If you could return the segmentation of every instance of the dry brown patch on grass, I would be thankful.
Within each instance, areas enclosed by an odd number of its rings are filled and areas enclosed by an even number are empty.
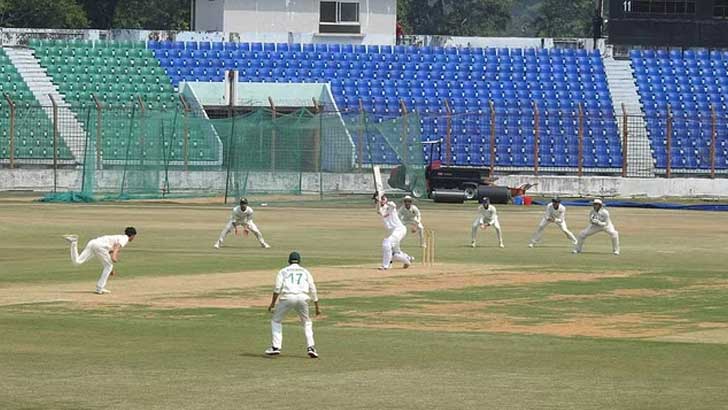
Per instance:
[[[555,322],[537,323],[528,323],[526,318],[510,316],[498,313],[478,312],[459,303],[450,305],[440,304],[434,309],[425,308],[425,311],[403,310],[387,312],[340,325],[356,327],[458,332],[482,332],[528,334],[536,334],[565,337],[641,338],[665,336],[675,333],[675,327],[683,321],[667,315],[623,314],[605,316],[589,315],[575,315]],[[481,308],[488,305],[480,305]]]
[[[108,287],[113,291],[111,295],[100,296],[93,293],[93,281],[60,285],[56,284],[13,285],[0,289],[0,306],[54,302],[61,302],[91,309],[105,306],[144,305],[161,308],[240,308],[265,306],[269,300],[270,291],[258,291],[254,288],[272,287],[275,271],[246,271],[230,273],[130,278],[121,277],[112,279]],[[318,281],[322,298],[330,298],[391,296],[430,291],[463,289],[471,287],[502,286],[513,286],[564,281],[592,281],[610,277],[628,277],[637,272],[573,273],[541,273],[508,271],[499,266],[479,265],[438,264],[429,269],[417,264],[409,269],[397,268],[379,272],[375,267],[356,266],[326,267],[310,268]],[[243,295],[230,294],[230,290],[241,291]],[[326,283],[332,284],[331,289],[327,290]]]

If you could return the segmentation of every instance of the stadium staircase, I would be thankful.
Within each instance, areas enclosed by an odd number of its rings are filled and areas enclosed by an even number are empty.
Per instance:
[[[130,137],[145,132],[159,134],[161,126],[169,133],[181,124],[180,102],[170,80],[151,51],[146,49],[145,42],[121,41],[41,40],[33,39],[30,44],[35,56],[46,71],[54,85],[80,121],[91,134],[95,131],[96,111],[95,96],[102,107],[101,154],[104,164],[122,164],[129,159],[131,154],[139,151],[141,156],[152,155],[160,150],[153,139],[145,139],[145,147],[136,146]],[[207,133],[190,133],[189,150],[189,160],[201,163],[214,163],[219,160],[219,146],[210,141]],[[142,111],[139,106],[140,98],[144,105],[144,110],[152,115],[142,131],[130,126],[130,114],[139,120]],[[183,149],[181,138],[177,138],[172,147],[167,147],[171,161],[182,161]],[[89,120],[93,124],[85,124]]]
[[[9,97],[15,106],[15,119],[13,137],[12,160],[19,164],[49,164],[53,163],[54,154],[53,150],[54,144],[52,121],[44,112],[36,110],[39,103],[7,54],[8,49],[0,48],[0,91],[3,95],[0,99],[0,162],[11,163],[11,130],[10,121],[11,109],[5,97]],[[60,139],[57,152],[60,163],[73,162],[71,153],[65,143]]]
[[[42,68],[34,56],[32,50],[24,48],[7,48],[6,53],[49,118],[53,118],[53,108],[50,96],[52,96],[58,106],[59,134],[70,149],[73,156],[80,164],[83,158],[86,135],[83,125],[79,122],[62,95],[58,91],[55,85],[51,82],[51,78],[47,75],[46,70]]]
[[[634,177],[654,177],[654,161],[651,154],[650,142],[647,136],[647,130],[643,112],[633,74],[631,65],[629,60],[617,60],[613,58],[605,58],[604,63],[610,91],[616,111],[616,117],[620,132],[624,129],[624,118],[622,110],[623,105],[628,115],[628,140],[626,156],[627,160],[627,176]]]

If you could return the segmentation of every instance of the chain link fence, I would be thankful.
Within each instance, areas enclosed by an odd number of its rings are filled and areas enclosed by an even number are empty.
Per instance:
[[[15,105],[9,100],[0,107],[0,166],[8,168],[51,168],[54,172],[54,185],[58,191],[57,172],[82,169],[82,177],[75,180],[70,191],[85,195],[118,198],[150,198],[204,194],[234,196],[252,192],[302,193],[307,179],[318,179],[319,193],[337,189],[324,183],[324,174],[364,174],[375,164],[391,168],[404,166],[410,189],[424,191],[426,165],[432,162],[453,166],[489,168],[492,174],[579,175],[605,175],[629,177],[726,177],[728,173],[728,115],[714,111],[711,116],[682,112],[635,114],[589,111],[580,106],[564,109],[527,104],[508,107],[492,103],[472,111],[448,104],[419,112],[409,112],[404,104],[381,113],[374,110],[334,111],[322,106],[278,108],[274,107],[220,108],[211,119],[201,108],[192,109],[183,101],[168,110],[149,110],[141,101],[116,107],[97,103],[74,107],[58,104],[48,107]],[[190,171],[199,171],[195,182]]]

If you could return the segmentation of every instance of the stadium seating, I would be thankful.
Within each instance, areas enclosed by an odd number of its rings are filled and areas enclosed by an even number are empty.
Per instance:
[[[45,113],[36,109],[31,110],[27,107],[38,107],[39,103],[6,54],[4,50],[0,48],[0,92],[9,96],[16,108],[14,135],[14,160],[22,161],[53,160],[53,130],[51,121]],[[10,111],[8,103],[3,94],[0,98],[0,159],[6,160],[10,159]],[[68,160],[72,158],[70,151],[60,138],[58,144],[58,158],[62,160]]]
[[[532,167],[534,162],[534,103],[539,111],[539,162],[541,167],[574,168],[578,164],[577,107],[581,102],[585,110],[584,141],[584,167],[618,169],[622,163],[622,151],[601,56],[597,53],[571,49],[501,49],[347,45],[343,44],[312,44],[153,42],[147,44],[176,87],[181,81],[222,81],[226,69],[237,69],[241,82],[330,82],[338,107],[343,110],[358,111],[360,101],[366,111],[381,119],[400,114],[400,101],[420,115],[423,141],[445,137],[445,100],[452,109],[451,151],[439,153],[440,158],[461,165],[484,166],[490,163],[490,137],[489,104],[493,102],[496,113],[496,165],[504,167]],[[369,138],[364,163],[396,163],[398,159],[381,139]]]
[[[33,40],[30,44],[41,64],[48,73],[87,130],[95,129],[95,116],[89,115],[89,110],[96,107],[92,95],[96,96],[105,108],[102,131],[102,152],[105,161],[124,160],[130,152],[129,143],[128,110],[123,108],[137,103],[140,96],[149,111],[168,110],[167,127],[172,124],[179,101],[168,77],[144,42],[120,41],[44,40]],[[215,161],[218,156],[217,150],[203,136],[192,133],[190,137],[190,161]],[[169,148],[169,156],[175,160],[183,160],[183,143],[178,141]],[[150,145],[155,143],[151,139],[141,151],[147,153],[159,149]]]
[[[704,172],[711,167],[712,113],[711,107],[715,110],[717,130],[715,161],[717,169],[728,169],[728,52],[697,50],[676,51],[654,50],[631,50],[630,56],[645,117],[654,160],[657,168],[665,169],[667,165],[667,120],[669,107],[673,115],[670,160],[671,169],[689,172]]]

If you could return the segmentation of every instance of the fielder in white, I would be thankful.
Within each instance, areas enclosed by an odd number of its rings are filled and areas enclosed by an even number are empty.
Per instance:
[[[504,248],[501,229],[498,218],[496,208],[490,204],[489,198],[483,197],[481,200],[481,204],[478,209],[478,213],[472,225],[471,232],[471,247],[475,248],[479,228],[485,229],[490,226],[494,228],[500,248]]]
[[[400,243],[405,237],[407,232],[406,228],[400,220],[397,208],[396,203],[388,201],[387,197],[383,195],[380,200],[375,193],[374,198],[376,204],[377,212],[382,218],[387,234],[382,243],[382,266],[378,269],[383,270],[389,269],[392,262],[394,261],[403,263],[406,270],[414,259],[400,249]]]
[[[233,231],[237,234],[238,232],[238,226],[242,226],[244,235],[248,235],[249,231],[253,233],[263,248],[271,248],[265,241],[262,234],[255,223],[253,221],[253,209],[248,206],[248,202],[246,198],[241,198],[238,206],[233,209],[229,221],[221,233],[218,240],[213,244],[214,248],[221,248],[225,239],[228,234]]]
[[[303,327],[307,343],[307,355],[312,358],[318,358],[318,354],[315,348],[313,325],[309,315],[309,309],[308,300],[313,299],[316,317],[320,315],[319,301],[313,277],[309,271],[299,265],[301,260],[300,254],[294,251],[290,253],[288,260],[289,265],[278,272],[271,302],[268,308],[269,312],[274,311],[271,323],[272,331],[272,346],[265,351],[265,355],[274,356],[281,354],[282,342],[282,322],[286,313],[290,310],[295,310],[298,314]]]
[[[533,235],[528,246],[532,249],[541,239],[544,231],[548,224],[553,223],[560,228],[567,238],[571,241],[573,245],[576,245],[577,240],[571,231],[569,231],[566,224],[565,215],[566,211],[565,206],[561,205],[561,201],[559,197],[551,199],[553,200],[546,207],[544,215],[536,231]]]
[[[111,293],[106,287],[109,276],[115,274],[113,263],[118,262],[121,249],[134,239],[137,233],[135,227],[127,227],[124,232],[124,235],[110,235],[98,237],[88,242],[80,255],[78,252],[78,235],[67,234],[63,236],[70,244],[70,250],[71,260],[74,265],[79,266],[94,256],[100,260],[103,266],[102,272],[97,282],[95,293],[101,295]]]
[[[573,253],[577,254],[582,252],[583,245],[586,238],[599,232],[606,232],[611,238],[612,246],[614,255],[620,255],[619,235],[611,221],[609,212],[603,207],[603,202],[599,199],[595,199],[593,202],[593,208],[589,214],[589,224],[583,231],[579,233]]]
[[[413,198],[408,195],[403,198],[404,205],[398,209],[399,218],[406,227],[410,226],[413,233],[418,233],[419,241],[421,247],[423,248],[427,247],[424,241],[424,227],[421,220],[421,213],[417,206],[413,205]]]

